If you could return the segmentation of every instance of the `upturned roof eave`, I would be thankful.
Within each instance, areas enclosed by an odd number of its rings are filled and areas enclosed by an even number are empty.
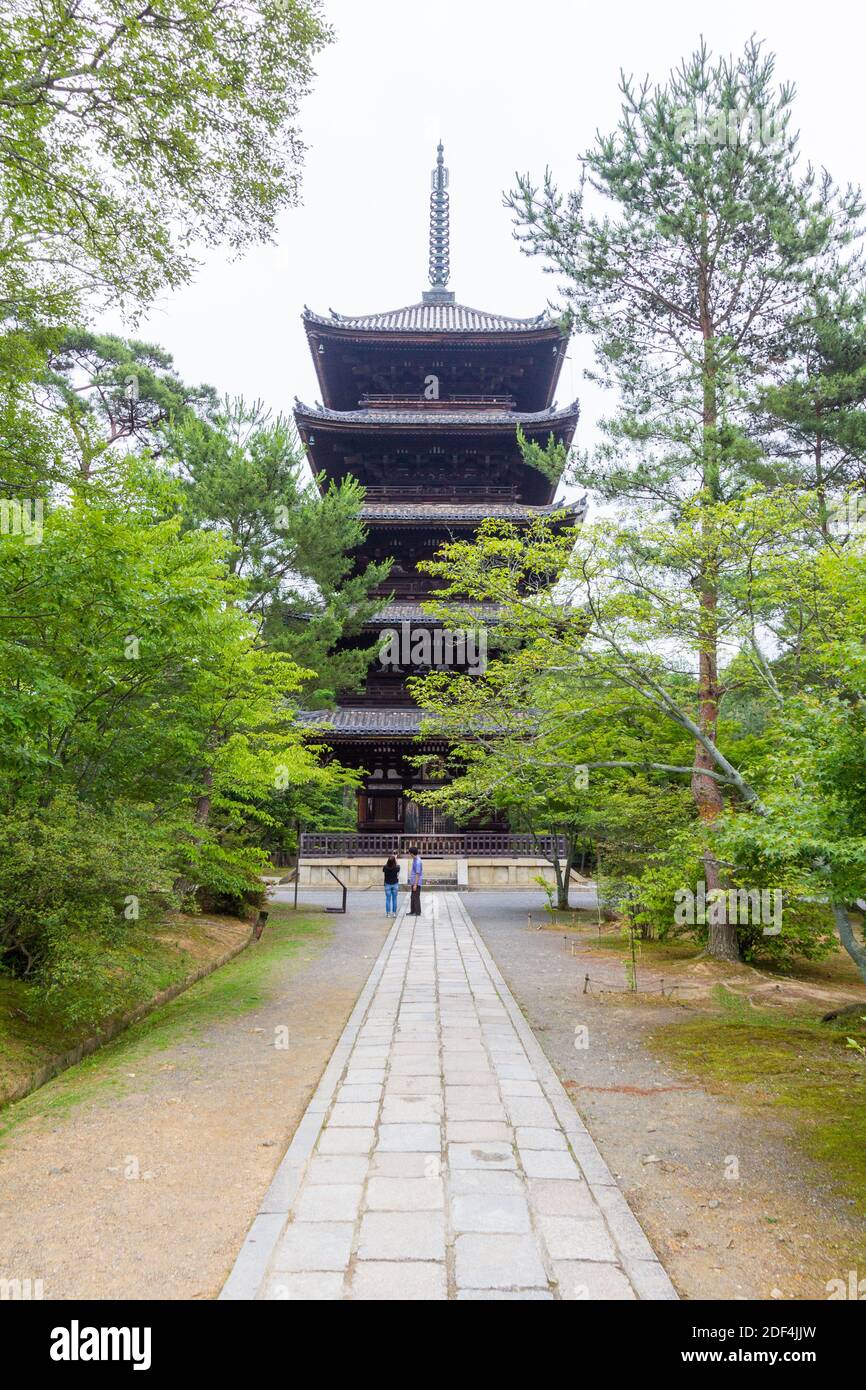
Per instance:
[[[432,713],[419,710],[393,709],[378,709],[368,706],[340,706],[333,710],[321,711],[297,711],[296,719],[309,735],[313,734],[331,742],[353,742],[386,738],[390,741],[414,741],[418,739],[437,741],[447,740],[450,732],[433,728],[422,729],[422,724],[433,719]],[[358,723],[349,722],[353,716],[363,721]],[[388,716],[403,716],[393,720]]]
[[[436,716],[430,711],[400,707],[340,706],[333,710],[297,711],[296,719],[308,732],[329,742],[357,742],[386,739],[392,741],[420,741],[424,743],[452,743],[458,738],[468,736],[477,731],[478,726],[466,725],[462,727],[436,726]],[[484,723],[484,733],[496,735],[500,730],[500,726]]]
[[[544,314],[525,319],[492,313],[461,304],[452,304],[454,322],[440,325],[422,321],[432,317],[431,306],[418,302],[380,313],[365,315],[318,314],[306,305],[301,316],[307,335],[324,333],[337,338],[359,338],[366,341],[377,338],[396,343],[402,339],[414,341],[428,337],[440,343],[451,337],[463,342],[472,338],[502,340],[561,339],[567,341],[570,336],[570,326],[564,319]],[[409,317],[415,313],[423,320],[415,325]]]
[[[495,503],[485,507],[469,506],[462,508],[456,506],[436,510],[422,503],[408,504],[397,511],[386,510],[399,504],[363,504],[359,518],[365,524],[375,523],[379,527],[424,525],[428,527],[432,526],[477,528],[485,519],[516,523],[530,523],[536,519],[555,518],[564,526],[572,525],[586,516],[587,500],[586,496],[576,503],[558,502],[543,504],[506,504],[498,511]]]
[[[518,426],[531,433],[560,426],[574,431],[580,417],[580,407],[577,399],[564,407],[531,412],[521,411],[425,411],[420,401],[418,410],[354,410],[340,411],[325,407],[310,406],[296,399],[294,418],[300,431],[311,428],[342,431],[358,430],[375,433],[385,430],[400,432],[446,433],[450,431],[477,430],[483,433],[514,432]]]

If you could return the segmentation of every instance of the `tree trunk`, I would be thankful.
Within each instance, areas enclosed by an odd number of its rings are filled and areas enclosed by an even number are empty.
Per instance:
[[[701,594],[703,611],[708,617],[706,645],[701,650],[699,660],[699,723],[703,733],[715,743],[718,714],[719,693],[715,625],[715,592],[709,590]],[[724,804],[720,789],[715,779],[701,775],[703,770],[712,769],[712,759],[702,743],[696,741],[692,780],[692,791],[700,819],[709,826],[722,815]],[[724,921],[713,921],[711,912],[708,916],[708,954],[714,957],[732,960],[740,959],[735,925]],[[703,856],[705,886],[707,893],[722,886],[718,863],[711,849],[707,848]]]
[[[567,908],[568,904],[568,893],[567,882],[563,886],[563,879],[562,870],[557,849],[557,840],[555,835],[552,843],[554,844],[553,852],[551,857],[554,871],[557,895],[557,909]]]
[[[856,939],[848,911],[846,906],[841,903],[834,903],[832,909],[841,943],[851,958],[858,970],[865,984],[866,982],[866,946],[861,945]]]
[[[197,801],[195,817],[196,824],[204,826],[208,823],[212,800],[213,770],[209,768],[204,771],[202,779],[204,789]]]
[[[702,517],[701,532],[704,551],[698,576],[698,657],[698,724],[705,737],[715,744],[721,691],[718,668],[718,562],[714,519],[706,514]],[[711,310],[708,261],[706,253],[706,217],[704,213],[703,233],[704,253],[699,271],[698,286],[699,309],[704,344],[702,433],[704,490],[710,505],[719,498],[721,478],[717,429],[718,415],[715,333]],[[699,817],[708,827],[720,817],[724,808],[722,793],[714,778],[702,775],[713,768],[712,759],[703,744],[696,740],[692,780],[692,791]],[[731,960],[740,960],[735,925],[724,922],[709,922],[708,955]],[[709,847],[703,855],[706,892],[721,887],[718,863]]]
[[[559,900],[556,904],[557,907],[567,911],[570,907],[569,896],[571,889],[571,870],[574,866],[574,857],[577,847],[575,847],[573,835],[566,835],[566,872],[562,889],[559,895]]]
[[[297,842],[296,851],[295,874],[293,904],[294,910],[297,910],[298,902],[298,895],[301,855],[301,823],[300,819],[296,818],[296,834]]]
[[[570,837],[566,837],[566,859],[564,877],[560,871],[557,878],[557,888],[558,894],[557,907],[562,910],[568,910],[570,906],[569,898],[571,873],[575,852],[574,840]],[[558,864],[558,854],[556,858]]]
[[[202,778],[203,790],[196,801],[195,824],[202,827],[207,825],[209,818],[212,800],[213,770],[209,768],[204,771]],[[183,874],[176,879],[173,886],[176,893],[185,895],[193,891],[197,886],[193,881]],[[199,837],[196,842],[200,842]]]
[[[735,925],[721,920],[716,920],[716,916],[722,917],[726,915],[724,911],[724,900],[717,906],[710,905],[707,910],[707,925],[708,931],[707,954],[716,958],[734,961],[740,961],[740,956]],[[705,882],[707,891],[721,887],[718,865],[712,851],[707,849],[703,857]]]
[[[826,490],[823,469],[823,436],[821,427],[819,422],[816,433],[814,454],[815,460],[815,471],[816,493],[818,501],[820,530],[824,543],[830,545],[829,517],[826,498]],[[814,406],[817,419],[820,423],[821,413],[820,404],[815,401]]]

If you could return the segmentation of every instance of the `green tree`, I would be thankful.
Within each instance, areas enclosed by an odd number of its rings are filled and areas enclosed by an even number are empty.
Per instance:
[[[173,889],[166,830],[144,808],[119,800],[105,810],[81,801],[67,788],[42,805],[22,803],[0,815],[0,973],[14,974],[31,985],[31,998],[68,1022],[98,1025],[105,1017],[137,1003],[153,986],[142,967],[146,935],[178,901]]]
[[[218,526],[186,525],[184,488],[157,457],[186,419],[218,417],[215,392],[181,382],[167,353],[153,345],[76,328],[89,308],[112,302],[131,316],[193,273],[197,246],[226,243],[237,250],[271,235],[279,209],[296,202],[303,151],[296,125],[298,102],[310,85],[312,58],[329,36],[315,0],[258,0],[232,7],[215,0],[158,0],[135,12],[114,2],[17,0],[0,35],[0,510],[0,968],[26,977],[55,1011],[93,1023],[153,985],[137,967],[140,937],[169,908],[192,899],[233,907],[259,894],[263,834],[277,819],[271,805],[288,787],[326,798],[340,782],[294,724],[293,710],[302,684],[314,677],[292,654],[264,645],[248,584]]]
[[[834,536],[845,535],[845,495],[852,487],[862,492],[866,485],[866,294],[846,284],[831,291],[823,289],[812,294],[801,313],[792,320],[779,361],[774,364],[773,379],[759,391],[755,409],[756,426],[774,477],[794,481],[815,493],[818,503],[818,527],[823,544],[833,544]],[[855,500],[851,510],[856,519],[858,507]]]
[[[783,350],[790,323],[811,292],[836,288],[859,271],[856,259],[842,260],[858,234],[862,208],[858,191],[839,194],[828,176],[797,171],[797,138],[789,126],[793,88],[774,86],[774,61],[751,41],[739,58],[713,62],[704,44],[657,88],[621,79],[622,114],[618,127],[584,155],[582,183],[564,198],[548,175],[540,190],[525,176],[509,198],[525,250],[545,257],[563,277],[563,291],[578,330],[592,336],[600,382],[618,389],[620,409],[606,425],[607,440],[592,460],[579,459],[573,475],[607,499],[650,514],[689,542],[669,576],[696,596],[688,640],[699,672],[692,788],[699,814],[709,825],[724,812],[714,747],[724,689],[721,677],[720,556],[724,511],[762,478],[760,450],[744,431],[768,362]],[[723,927],[710,943],[713,954],[737,957],[736,933]],[[719,865],[708,847],[704,870],[711,889],[720,885]],[[606,212],[592,211],[589,188]],[[631,548],[636,563],[641,543],[638,536]]]
[[[690,751],[696,739],[708,751],[709,775],[725,795],[724,814],[710,822],[688,819],[681,805],[666,828],[674,840],[669,864],[652,857],[654,882],[640,891],[642,919],[658,928],[665,910],[659,894],[668,891],[667,920],[671,922],[673,887],[694,887],[694,867],[705,868],[708,851],[724,871],[728,886],[777,887],[795,907],[786,939],[758,942],[769,955],[820,950],[827,929],[805,905],[810,894],[829,898],[846,948],[850,941],[837,912],[853,894],[853,880],[831,871],[829,832],[798,841],[795,827],[804,826],[814,780],[808,775],[807,737],[787,727],[806,682],[819,702],[829,692],[859,689],[838,665],[839,636],[834,613],[845,613],[852,632],[863,632],[853,593],[843,606],[818,565],[839,565],[838,583],[855,583],[849,559],[801,545],[800,509],[780,492],[754,491],[736,503],[718,504],[719,568],[728,659],[723,669],[739,700],[711,740],[699,724],[698,685],[692,660],[697,597],[678,583],[675,561],[703,542],[685,518],[672,533],[665,523],[645,524],[639,555],[632,527],[621,533],[607,520],[565,534],[545,520],[524,531],[498,522],[485,523],[475,541],[450,543],[428,568],[446,584],[438,591],[443,611],[453,602],[452,625],[475,604],[497,604],[497,644],[511,652],[504,667],[492,662],[484,680],[436,672],[418,691],[421,705],[435,711],[436,725],[458,742],[478,745],[471,773],[481,788],[495,785],[503,802],[531,796],[534,775],[551,773],[565,793],[562,755],[585,767],[590,779],[616,768],[639,776],[614,788],[616,796],[633,796],[637,819],[647,809],[650,786],[657,786],[660,807],[676,805],[676,782],[692,775]],[[579,822],[582,834],[607,835],[625,880],[637,872],[637,863],[622,866],[635,842],[618,838],[615,796],[606,804],[606,784],[589,781],[600,802],[572,800],[572,814],[597,815],[596,823]],[[800,611],[811,635],[814,654],[808,670],[798,655],[803,635],[795,625],[778,625],[783,651],[769,659],[759,630],[767,614]],[[533,724],[546,681],[560,700],[547,727]],[[706,924],[708,950],[716,955],[719,930],[737,924],[710,919]],[[773,854],[742,849],[749,835],[776,847]],[[742,933],[743,947],[751,954],[757,944],[751,929]],[[816,803],[808,814],[827,817]]]
[[[155,458],[165,450],[167,427],[179,424],[189,414],[206,416],[217,411],[218,397],[214,388],[207,385],[190,386],[177,375],[171,355],[158,345],[78,328],[65,330],[49,345],[44,374],[32,384],[35,403],[67,440],[71,482],[90,481],[114,460],[120,451],[146,451]]]
[[[66,323],[70,314],[70,297],[118,301],[134,309],[152,300],[160,289],[182,283],[193,273],[195,245],[225,243],[239,249],[271,235],[280,208],[296,203],[303,146],[296,126],[299,102],[311,85],[313,57],[330,37],[315,0],[256,0],[229,6],[218,0],[158,0],[133,8],[116,0],[16,0],[5,16],[0,43],[0,176],[4,216],[0,245],[0,315],[27,326],[40,321]]]
[[[258,827],[254,808],[281,783],[330,778],[292,720],[293,701],[306,674],[288,655],[261,647],[256,624],[243,610],[244,584],[223,563],[224,539],[210,531],[182,529],[176,485],[152,465],[131,456],[118,466],[117,491],[48,510],[39,545],[24,535],[5,535],[0,550],[0,588],[6,600],[0,619],[0,738],[4,751],[0,809],[48,807],[62,791],[107,812],[118,801],[147,809],[154,822],[171,829],[171,861],[188,882],[237,897],[256,883]]]
[[[638,803],[654,794],[658,800],[657,817],[667,796],[671,815],[679,793],[666,787],[671,775],[687,771],[688,741],[680,730],[585,653],[586,615],[575,607],[569,579],[569,553],[574,536],[542,521],[527,533],[507,524],[486,522],[476,542],[456,542],[423,568],[450,582],[433,606],[449,627],[458,629],[477,622],[477,606],[460,602],[462,596],[495,604],[497,618],[487,640],[495,653],[483,674],[469,675],[446,667],[413,683],[413,692],[436,733],[449,741],[452,779],[445,787],[423,794],[421,801],[444,807],[460,821],[491,809],[506,811],[514,827],[531,832],[541,848],[543,835],[565,844],[564,863],[556,849],[547,855],[553,865],[559,907],[568,907],[570,871],[579,858],[609,865],[611,878],[621,879],[638,850]],[[683,808],[679,803],[670,827],[683,823]],[[614,799],[633,813],[614,814]],[[563,574],[558,586],[550,587],[556,572]]]
[[[727,853],[739,861],[788,867],[798,874],[805,890],[828,897],[840,940],[866,981],[866,944],[857,905],[866,898],[866,658],[866,563],[862,531],[843,547],[824,547],[817,555],[792,557],[786,581],[809,637],[805,649],[793,624],[788,651],[777,660],[779,698],[775,702],[762,740],[750,752],[755,774],[764,780],[765,816],[732,823],[726,833]]]
[[[262,640],[275,650],[288,651],[309,671],[303,697],[314,707],[331,703],[337,690],[358,686],[376,649],[346,641],[363,633],[363,624],[383,603],[370,593],[387,579],[389,564],[373,564],[357,573],[353,555],[366,534],[360,516],[364,490],[352,477],[323,489],[311,477],[292,424],[281,417],[273,419],[260,403],[228,400],[207,420],[190,413],[168,432],[168,459],[178,467],[185,487],[184,524],[219,531],[229,541],[228,564],[245,583],[244,607],[262,628]]]

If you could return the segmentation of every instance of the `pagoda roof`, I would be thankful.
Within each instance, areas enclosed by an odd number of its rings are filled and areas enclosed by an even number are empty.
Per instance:
[[[379,312],[347,314],[331,308],[326,315],[305,305],[302,319],[324,399],[331,404],[351,407],[365,391],[378,391],[389,376],[394,390],[405,390],[431,349],[442,355],[453,379],[462,376],[464,389],[481,367],[507,384],[522,406],[530,408],[552,400],[572,329],[571,316],[551,308],[527,318],[492,312],[458,301],[450,283],[450,244],[449,177],[441,141],[431,179],[428,270],[429,287],[413,302]]]
[[[408,621],[417,625],[444,626],[443,620],[426,612],[423,603],[394,601],[379,610],[363,623],[365,628],[377,628],[384,624]],[[466,615],[489,622],[497,622],[502,610],[502,605],[496,602],[485,601],[476,603],[462,603],[458,606]]]
[[[389,708],[354,707],[339,707],[332,710],[299,711],[296,716],[299,723],[306,726],[327,725],[327,734],[348,735],[401,735],[405,737],[414,737],[419,733],[424,719],[431,717],[416,707]]]
[[[456,732],[470,733],[472,726],[468,725],[457,731],[437,722],[436,713],[413,707],[350,707],[343,706],[330,710],[296,711],[297,722],[308,729],[321,728],[322,736],[332,742],[386,736],[392,739],[415,739],[422,733],[432,742],[453,741]],[[478,716],[473,722],[475,729],[482,727],[487,734],[504,731],[506,726]]]
[[[318,314],[305,306],[302,318],[305,324],[315,324],[330,329],[403,335],[422,334],[521,334],[553,331],[567,337],[562,320],[544,312],[527,319],[493,313],[462,304],[444,296],[436,297],[431,296],[418,302],[382,312],[357,315],[344,315],[332,309],[327,315]]]
[[[452,411],[440,408],[428,410],[419,402],[418,410],[365,408],[350,410],[337,410],[318,405],[310,406],[296,398],[294,414],[300,426],[301,421],[340,428],[374,426],[377,431],[383,428],[403,429],[420,426],[425,431],[436,430],[445,432],[450,429],[480,426],[485,429],[493,427],[515,431],[519,425],[525,429],[575,425],[579,417],[579,404],[577,400],[564,407],[552,406],[540,411],[530,412],[511,410],[468,409]]]
[[[451,524],[473,526],[486,519],[499,519],[507,521],[529,521],[562,513],[568,518],[583,519],[587,508],[587,500],[585,496],[578,503],[556,502],[545,505],[537,505],[518,503],[473,503],[463,504],[453,501],[438,503],[364,503],[360,513],[362,522],[391,521],[411,524],[437,522]]]

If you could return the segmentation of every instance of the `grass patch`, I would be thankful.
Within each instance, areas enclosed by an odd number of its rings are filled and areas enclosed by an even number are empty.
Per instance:
[[[178,915],[158,931],[130,930],[124,940],[124,960],[128,962],[130,977],[136,981],[130,1009],[189,977],[200,966],[223,955],[246,936],[249,926],[235,919],[196,918]],[[64,1054],[98,1031],[98,1026],[65,1020],[41,1002],[27,983],[7,975],[0,975],[0,1097],[60,1055]]]
[[[111,1042],[20,1101],[0,1110],[0,1138],[20,1122],[36,1115],[62,1113],[92,1097],[99,1090],[112,1090],[120,1094],[130,1089],[129,1067],[155,1051],[164,1050],[182,1038],[199,1036],[210,1023],[251,1011],[269,997],[278,965],[294,956],[305,942],[326,942],[332,926],[325,914],[297,914],[285,907],[274,905],[261,942],[253,943],[234,959],[136,1023]]]
[[[721,987],[714,992],[716,1008],[660,1028],[649,1035],[648,1044],[665,1059],[712,1090],[724,1091],[749,1108],[771,1107],[786,1113],[794,1140],[808,1156],[823,1165],[838,1195],[854,1200],[859,1215],[866,1216],[866,1060],[846,1045],[848,1035],[866,1044],[866,1024],[849,1019],[836,1026],[783,1012],[756,1009],[741,997]]]
[[[69,1050],[80,1040],[76,1030],[64,1026],[49,1016],[40,1020],[31,1009],[30,991],[21,981],[0,974],[0,1074],[0,1086],[10,1087],[55,1056]]]

